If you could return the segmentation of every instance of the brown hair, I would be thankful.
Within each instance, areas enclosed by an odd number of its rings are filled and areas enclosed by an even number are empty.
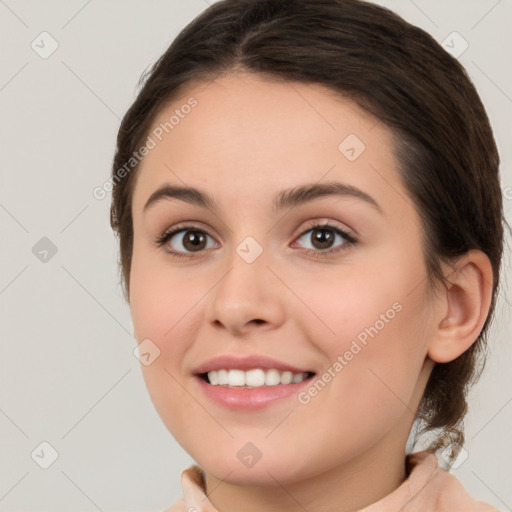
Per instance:
[[[430,289],[446,283],[440,262],[454,263],[470,249],[479,249],[489,257],[493,270],[493,295],[487,319],[475,343],[453,362],[435,364],[416,416],[425,423],[421,432],[441,430],[429,448],[437,450],[451,445],[453,458],[464,441],[462,421],[467,411],[466,394],[469,386],[479,378],[485,358],[479,358],[487,344],[486,334],[494,311],[498,290],[503,244],[503,222],[508,226],[504,216],[499,177],[499,156],[487,115],[476,90],[462,65],[450,55],[425,31],[408,23],[390,10],[361,0],[222,0],[208,8],[183,29],[166,51],[139,81],[143,86],[121,123],[112,170],[113,186],[110,224],[120,238],[120,262],[125,299],[129,301],[129,280],[133,242],[132,197],[137,167],[119,180],[119,171],[143,143],[157,114],[188,86],[236,71],[251,72],[270,79],[320,84],[353,101],[392,129],[396,142],[394,147],[403,181],[422,220],[425,261]]]

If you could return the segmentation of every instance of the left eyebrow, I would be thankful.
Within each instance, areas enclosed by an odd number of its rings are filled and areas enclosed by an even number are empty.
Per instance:
[[[356,198],[365,202],[371,206],[382,215],[384,215],[383,209],[372,196],[354,186],[338,182],[331,182],[327,183],[319,183],[307,184],[280,192],[275,198],[273,202],[273,208],[274,214],[283,209],[293,207],[310,202],[318,198],[335,195]],[[165,184],[151,194],[143,209],[144,213],[154,204],[165,199],[176,199],[205,208],[217,211],[217,205],[213,198],[206,193],[194,187],[185,187],[168,184]]]
[[[297,206],[314,200],[318,198],[335,195],[336,196],[352,197],[363,201],[371,206],[382,215],[384,215],[383,209],[372,196],[354,186],[338,182],[321,183],[307,184],[280,192],[275,199],[273,204],[274,212],[287,208]]]

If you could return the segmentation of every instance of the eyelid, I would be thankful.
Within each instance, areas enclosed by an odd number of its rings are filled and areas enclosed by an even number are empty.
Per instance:
[[[173,231],[177,231],[181,229],[191,229],[199,230],[203,231],[208,234],[212,237],[222,240],[222,237],[217,235],[213,236],[214,235],[210,233],[213,231],[208,225],[201,222],[201,221],[190,220],[186,220],[172,225],[161,232],[164,234]]]
[[[344,232],[353,239],[357,240],[358,236],[356,232],[344,224],[339,223],[339,222],[327,217],[319,217],[317,218],[311,219],[303,225],[295,238],[299,237],[303,235],[308,231],[316,227],[331,227],[337,229]],[[326,224],[329,225],[331,226],[326,226]]]
[[[324,224],[331,224],[333,227],[345,232],[354,238],[359,237],[353,230],[345,225],[338,225],[338,221],[334,221],[336,225],[332,225],[333,221],[327,217],[319,217],[306,221],[306,226],[302,225],[299,231],[294,235],[292,235],[294,239],[303,235],[308,231],[315,227],[321,227],[326,225]],[[175,233],[182,229],[193,229],[202,230],[211,237],[216,238],[210,234],[209,229],[205,227],[198,221],[183,221],[163,231],[161,235],[157,238],[162,238],[170,233]],[[218,237],[222,240],[222,237]]]
[[[336,232],[340,236],[344,238],[345,242],[337,248],[330,248],[325,250],[303,249],[308,254],[318,253],[317,257],[321,257],[335,254],[344,250],[344,246],[350,246],[358,244],[360,238],[350,228],[338,226],[338,221],[333,221],[328,218],[323,217],[321,218],[310,219],[297,235],[293,239],[292,245],[307,233],[315,229],[330,229]],[[153,241],[159,249],[167,244],[176,235],[183,232],[196,230],[202,232],[212,239],[217,244],[216,238],[209,233],[209,230],[197,224],[197,221],[185,221],[172,226],[167,229]],[[194,252],[186,252],[176,251],[165,248],[166,252],[171,255],[177,257],[194,258]],[[206,250],[197,251],[198,256],[211,251]]]

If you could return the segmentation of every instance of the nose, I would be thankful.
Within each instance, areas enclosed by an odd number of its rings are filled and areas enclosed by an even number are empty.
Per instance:
[[[286,288],[278,277],[279,271],[272,262],[268,251],[264,250],[253,260],[258,245],[249,242],[247,245],[243,243],[233,250],[227,258],[218,264],[223,266],[219,273],[219,280],[207,296],[208,304],[206,315],[206,320],[217,329],[226,329],[232,335],[244,335],[255,329],[274,329],[284,322],[285,312],[284,300],[286,300]]]

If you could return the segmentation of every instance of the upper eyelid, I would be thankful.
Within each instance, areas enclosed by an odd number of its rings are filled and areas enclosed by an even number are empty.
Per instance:
[[[358,239],[358,235],[350,228],[338,225],[339,221],[334,221],[325,217],[318,217],[320,218],[311,219],[305,222],[298,233],[293,235],[294,241],[313,229],[316,228],[333,229],[337,229],[354,239]],[[212,238],[216,238],[210,233],[208,229],[198,225],[194,225],[194,221],[189,221],[189,224],[185,221],[165,230],[161,236],[172,233],[172,237],[184,231],[197,230],[202,231]],[[330,224],[332,226],[326,226],[326,224]]]

